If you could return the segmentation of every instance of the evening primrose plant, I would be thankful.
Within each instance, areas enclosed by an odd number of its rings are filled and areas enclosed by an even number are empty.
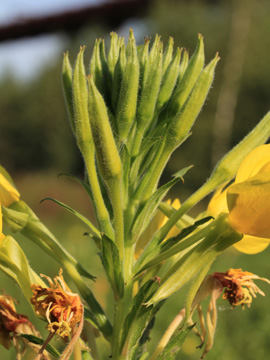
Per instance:
[[[99,281],[91,264],[86,268],[62,246],[60,242],[22,199],[6,169],[0,168],[0,268],[19,285],[36,315],[45,321],[48,334],[43,340],[24,315],[17,314],[8,296],[2,298],[6,301],[0,307],[0,343],[6,347],[14,346],[20,360],[29,345],[35,352],[34,359],[58,358],[63,360],[100,359],[99,349],[94,339],[101,334],[109,346],[106,358],[136,360],[150,359],[165,360],[175,358],[189,333],[194,332],[201,338],[202,359],[212,347],[217,321],[217,299],[222,296],[232,306],[249,307],[256,294],[265,295],[254,281],[262,280],[270,284],[269,280],[240,269],[228,269],[224,272],[208,273],[217,256],[232,246],[243,252],[254,253],[264,250],[270,240],[270,145],[264,145],[270,135],[270,112],[266,115],[246,137],[221,159],[205,183],[184,202],[165,200],[172,187],[181,182],[192,166],[181,169],[166,183],[160,186],[160,178],[172,154],[191,134],[192,127],[208,95],[219,58],[218,54],[205,65],[203,36],[199,34],[197,46],[190,59],[186,50],[175,48],[172,37],[165,48],[158,34],[153,41],[147,37],[143,44],[138,46],[131,30],[127,41],[113,32],[108,50],[103,39],[96,39],[89,65],[85,66],[85,47],[81,47],[72,67],[68,53],[64,54],[62,78],[63,87],[71,128],[84,161],[85,169],[84,180],[70,176],[83,186],[95,211],[95,219],[89,219],[67,205],[55,199],[49,198],[70,212],[84,223],[95,245],[113,293],[114,313],[109,315],[97,300],[92,288],[93,281]],[[37,274],[30,266],[22,249],[14,238],[2,233],[2,220],[14,233],[20,232],[58,262],[60,271],[52,278],[47,274]],[[166,306],[166,300],[187,285],[184,304],[179,305],[179,312],[157,344],[148,345],[152,328],[162,306]],[[214,195],[207,209],[194,218],[187,212],[214,190]],[[53,337],[63,339],[61,352],[49,344]],[[74,293],[64,280],[67,273],[78,290]],[[18,320],[28,325],[28,331],[17,330]],[[198,313],[200,329],[192,321],[195,309]],[[208,298],[208,307],[204,313],[201,303]],[[24,351],[18,345],[18,341],[23,341]]]

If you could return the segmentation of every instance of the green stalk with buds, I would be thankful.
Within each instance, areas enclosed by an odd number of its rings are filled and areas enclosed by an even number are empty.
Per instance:
[[[78,294],[72,292],[65,282],[61,271],[53,280],[43,275],[49,286],[31,269],[21,248],[12,237],[1,232],[0,269],[19,285],[36,313],[47,321],[48,337],[45,341],[37,333],[21,334],[32,344],[38,344],[36,359],[47,359],[53,354],[63,360],[73,356],[74,360],[89,359],[100,360],[100,348],[95,339],[98,332],[110,346],[106,358],[110,356],[113,360],[165,360],[175,358],[185,339],[195,327],[192,317],[197,308],[202,330],[200,336],[205,345],[202,359],[212,346],[216,323],[216,301],[224,287],[231,305],[250,305],[250,297],[259,291],[252,279],[262,279],[253,274],[231,269],[225,273],[207,274],[217,257],[230,246],[240,246],[247,234],[269,242],[270,234],[264,220],[270,220],[267,206],[258,201],[259,213],[263,218],[250,216],[250,198],[257,207],[257,194],[262,192],[269,197],[270,181],[270,145],[263,145],[270,136],[270,117],[269,112],[246,137],[221,159],[206,182],[183,203],[166,203],[166,196],[173,187],[181,181],[191,166],[179,170],[168,183],[160,185],[160,178],[172,154],[191,134],[191,130],[204,104],[212,85],[219,58],[218,54],[205,65],[203,36],[199,34],[197,47],[190,59],[186,50],[175,48],[172,37],[165,48],[158,34],[153,42],[147,37],[143,45],[137,46],[133,31],[130,30],[128,41],[112,32],[108,53],[103,39],[97,39],[88,66],[84,56],[85,47],[81,47],[72,69],[67,52],[63,61],[62,83],[72,131],[85,164],[85,180],[77,179],[87,192],[95,210],[96,220],[89,219],[62,202],[49,198],[73,214],[87,226],[90,237],[94,240],[112,291],[115,311],[110,315],[99,303],[91,287],[84,278],[99,281],[92,274],[91,258],[86,269],[73,257],[22,200],[11,178],[4,169],[0,168],[0,186],[1,218],[13,232],[20,232],[58,262],[60,266],[69,276],[77,288]],[[166,300],[181,289],[187,283],[185,303],[153,352],[149,350],[147,342],[160,308],[166,305]],[[216,189],[215,197],[221,197],[218,211],[214,213],[212,205],[195,219],[187,214],[200,200]],[[55,335],[65,339],[65,348],[61,354],[48,343]],[[200,303],[207,296],[211,297],[206,324]],[[259,153],[261,168],[255,167],[249,174],[248,169],[254,165],[252,150]]]

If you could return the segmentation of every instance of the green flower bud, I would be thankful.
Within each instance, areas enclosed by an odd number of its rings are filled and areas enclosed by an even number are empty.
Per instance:
[[[93,148],[93,141],[92,134],[89,121],[88,108],[88,95],[86,79],[84,63],[83,62],[83,55],[86,47],[81,47],[78,55],[76,60],[73,77],[73,97],[75,120],[76,136],[77,144],[81,151],[84,157],[86,152],[90,152]]]
[[[115,142],[109,120],[107,111],[106,106],[102,97],[95,85],[93,78],[90,75],[88,78],[89,100],[89,109],[88,107],[90,121],[97,155],[99,167],[103,178],[105,181],[114,178],[120,177],[121,173],[121,162]]]
[[[97,87],[100,92],[104,92],[104,77],[100,55],[100,47],[102,40],[100,39],[96,39],[90,64],[90,74],[92,74],[94,80]]]
[[[123,44],[120,49],[119,57],[115,67],[112,89],[112,107],[115,112],[116,113],[118,102],[121,85],[126,65],[126,53],[125,44]]]
[[[62,69],[62,84],[64,92],[65,101],[66,103],[69,115],[70,122],[73,133],[75,134],[76,131],[75,128],[74,111],[73,106],[72,85],[72,69],[71,65],[69,61],[68,53],[67,51],[64,55]]]
[[[108,66],[109,80],[109,89],[111,89],[112,85],[112,81],[114,74],[116,64],[118,60],[119,54],[119,41],[117,33],[111,32],[111,39],[107,62]]]
[[[149,49],[150,39],[146,38],[144,42],[144,44],[140,50],[139,57],[140,70],[141,88],[143,89],[145,85],[148,73],[149,67],[148,65],[149,61]]]
[[[184,104],[189,95],[199,76],[203,68],[204,64],[204,47],[203,38],[201,34],[199,34],[197,47],[193,55],[183,76],[182,80],[175,89],[168,107],[168,117],[174,116],[181,108]]]
[[[191,128],[203,105],[207,96],[209,90],[211,86],[214,76],[214,72],[216,65],[220,58],[216,54],[216,56],[205,68],[202,72],[192,91],[190,96],[187,100],[182,109],[179,111],[171,122],[168,130],[166,142],[165,149],[171,152],[183,142],[188,135]]]
[[[163,77],[168,67],[171,62],[173,55],[173,49],[174,41],[172,37],[169,37],[169,40],[166,48],[164,52],[163,61],[163,69],[162,73]]]
[[[179,69],[179,75],[177,81],[177,87],[182,80],[184,74],[188,66],[189,58],[188,51],[184,49],[182,58]]]
[[[179,64],[181,56],[181,50],[178,48],[175,55],[173,60],[171,62],[167,68],[167,70],[163,78],[162,84],[160,90],[157,101],[155,113],[157,114],[165,107],[168,102],[170,98],[176,83],[178,75],[179,69]]]
[[[137,131],[132,151],[132,155],[136,157],[139,152],[140,146],[143,136],[145,132],[151,125],[154,115],[155,108],[160,88],[162,76],[162,61],[163,59],[162,50],[158,41],[157,40],[154,44],[149,56],[149,69],[147,79],[144,87],[142,91],[137,113]],[[154,54],[156,54],[154,59]]]
[[[136,114],[137,100],[139,81],[139,63],[138,59],[137,54],[136,44],[134,39],[130,37],[129,41],[129,45],[130,53],[128,54],[128,58],[122,82],[121,87],[117,109],[116,120],[118,128],[118,133],[121,141],[127,138],[128,134],[135,119]]]

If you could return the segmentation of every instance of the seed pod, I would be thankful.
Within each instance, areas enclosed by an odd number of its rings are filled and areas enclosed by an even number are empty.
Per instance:
[[[122,82],[121,87],[117,110],[116,119],[120,141],[127,138],[128,134],[135,119],[136,114],[137,100],[139,80],[139,63],[137,55],[136,44],[134,39],[130,36],[129,43],[129,47],[130,51],[127,62]]]
[[[170,103],[168,107],[168,114],[167,112],[168,117],[173,117],[180,109],[184,104],[189,95],[199,76],[203,68],[204,64],[204,49],[203,38],[201,34],[199,34],[197,47],[190,61],[182,79],[182,80],[175,89],[172,96]]]
[[[76,61],[74,70],[72,86],[73,86],[73,99],[75,120],[76,136],[77,144],[81,151],[83,155],[87,152],[91,151],[93,147],[93,141],[92,134],[89,121],[88,108],[88,95],[86,79],[85,74],[85,69],[83,59],[83,55],[86,47],[81,47],[78,55]]]
[[[88,78],[89,100],[89,107],[88,107],[90,122],[94,140],[98,161],[99,168],[101,172],[102,176],[105,181],[114,178],[119,178],[121,174],[121,161],[117,149],[111,128],[105,103],[101,95],[96,87],[92,77],[90,75]]]
[[[178,48],[174,57],[174,58],[169,65],[163,79],[156,105],[155,113],[158,114],[162,109],[166,105],[170,98],[172,93],[175,86],[178,75],[179,69],[179,64],[181,56],[181,50]]]
[[[71,127],[74,135],[76,131],[75,128],[74,111],[73,106],[72,85],[72,68],[69,60],[68,53],[68,52],[64,53],[64,54],[62,70],[62,83],[64,92],[65,100],[68,110]]]
[[[120,90],[124,72],[125,71],[126,63],[126,53],[125,44],[123,44],[120,49],[119,57],[115,67],[112,89],[112,105],[113,109],[116,113],[118,102],[118,101],[120,94]]]
[[[164,75],[165,74],[168,67],[171,62],[173,55],[173,49],[174,41],[172,37],[169,37],[169,40],[166,48],[164,53],[163,60],[163,77]]]
[[[167,135],[166,140],[165,149],[171,151],[172,151],[181,144],[188,135],[191,128],[202,107],[204,103],[213,80],[214,76],[214,72],[216,65],[220,58],[219,58],[218,53],[215,58],[208,64],[202,72],[192,91],[190,96],[187,100],[183,107],[176,115],[171,122],[169,126]]]

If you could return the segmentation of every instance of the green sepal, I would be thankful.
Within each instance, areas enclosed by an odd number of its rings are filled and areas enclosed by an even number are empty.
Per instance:
[[[17,336],[21,337],[21,338],[25,339],[30,342],[37,345],[41,345],[41,347],[44,343],[44,341],[43,339],[38,337],[34,335],[26,334],[18,334]],[[49,344],[47,344],[45,348],[46,351],[50,354],[57,358],[59,358],[61,355],[61,353],[53,346]]]
[[[53,198],[48,197],[46,198],[45,198],[40,201],[41,203],[47,200],[49,200],[54,202],[57,204],[70,212],[83,222],[84,222],[84,224],[88,226],[88,227],[95,235],[96,236],[101,239],[101,234],[99,230],[94,226],[90,220],[89,220],[84,216],[72,208],[62,202],[57,200]]]
[[[156,359],[157,360],[174,360],[176,356],[176,354],[180,351],[183,344],[186,338],[192,329],[195,325],[196,324],[190,325],[192,326],[178,328],[168,342],[163,351]]]
[[[124,281],[123,274],[120,261],[119,252],[117,247],[113,241],[105,235],[103,235],[102,240],[102,262],[113,290],[115,298],[118,299],[122,298],[124,291]]]
[[[3,220],[9,227],[14,233],[21,231],[27,224],[30,218],[29,214],[21,212],[2,206],[2,210]]]
[[[16,241],[10,236],[6,236],[1,240],[0,251],[0,268],[5,274],[11,278],[18,284],[27,300],[30,302],[30,298],[32,297],[31,284],[36,283],[40,284],[42,286],[47,287],[44,283],[30,267],[28,263],[27,259],[23,251]]]

